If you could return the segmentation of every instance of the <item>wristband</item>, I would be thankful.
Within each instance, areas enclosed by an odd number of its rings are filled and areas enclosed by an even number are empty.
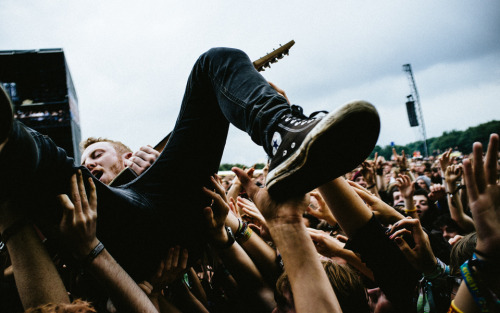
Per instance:
[[[375,187],[377,185],[374,184],[372,185],[367,187],[367,189],[371,189]]]
[[[454,300],[452,300],[449,310],[448,309],[447,313],[464,313],[463,311],[456,307],[455,302],[454,304]]]
[[[1,235],[1,239],[5,245],[9,239],[26,225],[30,222],[27,218],[21,218],[15,222],[6,229],[4,231]]]
[[[232,231],[230,227],[226,226],[225,225],[225,229],[228,237],[228,241],[226,243],[222,244],[216,244],[216,247],[220,249],[226,249],[230,247],[234,244],[235,240],[235,238]]]
[[[489,312],[486,299],[482,296],[477,283],[474,276],[470,269],[469,265],[469,261],[466,261],[461,267],[461,272],[465,283],[474,301],[478,306],[482,312]]]
[[[245,222],[241,224],[240,225],[237,231],[234,236],[235,238],[240,244],[246,242],[251,236],[253,232],[249,226],[248,228],[248,224],[249,223]]]
[[[446,269],[447,265],[437,258],[436,257],[437,264],[436,262],[436,266],[433,272],[429,274],[425,274],[423,275],[426,279],[431,281],[446,273]]]
[[[376,173],[378,176],[382,176],[383,174],[383,168],[378,168],[377,170],[376,168]]]
[[[404,212],[407,213],[416,212],[417,210],[415,207],[414,209],[408,210],[405,209]]]
[[[94,248],[88,255],[85,259],[85,263],[88,264],[89,264],[104,250],[104,246],[102,242],[99,242]]]
[[[500,259],[500,255],[495,256],[495,255],[488,254],[480,251],[476,249],[473,250],[475,254],[480,256],[488,260],[488,261],[491,260]],[[476,258],[478,257],[473,257]],[[479,260],[482,261],[484,260]]]

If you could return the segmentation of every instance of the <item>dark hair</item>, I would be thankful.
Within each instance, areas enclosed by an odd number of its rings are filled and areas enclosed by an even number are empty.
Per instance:
[[[449,228],[456,229],[459,234],[464,234],[463,230],[448,214],[444,214],[439,216],[438,216],[436,220],[434,221],[433,226],[435,229],[439,229],[442,227],[446,226]]]
[[[418,189],[414,191],[414,196],[421,195],[425,196],[427,203],[428,207],[429,207],[427,211],[420,219],[421,225],[429,230],[431,230],[432,229],[433,223],[437,217],[438,213],[437,207],[436,207],[434,203],[430,201],[428,194],[428,191],[427,191],[423,189]]]

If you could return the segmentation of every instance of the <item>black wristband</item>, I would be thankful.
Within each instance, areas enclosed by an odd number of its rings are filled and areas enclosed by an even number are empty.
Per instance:
[[[498,255],[493,255],[482,252],[476,249],[472,250],[478,255],[486,259],[487,260],[492,260],[490,261],[496,260],[500,260],[500,254]]]
[[[4,231],[1,235],[1,239],[5,245],[9,239],[16,233],[26,225],[30,222],[27,218],[21,218],[15,222],[6,229]]]
[[[88,264],[89,264],[104,250],[104,246],[102,242],[99,242],[94,248],[88,255],[85,259],[85,263]]]
[[[225,243],[220,245],[218,244],[215,246],[219,249],[226,249],[230,247],[234,244],[235,240],[234,234],[233,233],[230,227],[226,226],[225,225],[225,229],[228,237],[228,241]]]

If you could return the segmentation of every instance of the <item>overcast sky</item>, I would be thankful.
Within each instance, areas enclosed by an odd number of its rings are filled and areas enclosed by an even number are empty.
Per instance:
[[[154,145],[173,128],[191,67],[200,54],[212,47],[223,46],[241,48],[254,60],[292,39],[296,42],[289,55],[264,73],[265,77],[285,90],[293,103],[301,105],[306,113],[324,109],[332,110],[351,99],[364,99],[373,103],[380,112],[382,127],[378,145],[405,144],[420,139],[417,129],[409,126],[405,104],[410,88],[402,64],[411,63],[419,93],[428,137],[440,136],[443,131],[458,130],[500,118],[500,0],[398,1],[325,0],[319,1],[232,1],[226,0],[134,1],[0,0],[0,50],[55,48],[64,49],[78,96],[81,121],[82,137],[101,136],[124,141],[134,150],[145,144]],[[231,128],[222,162],[250,164],[265,161],[265,153],[248,139],[244,132]]]

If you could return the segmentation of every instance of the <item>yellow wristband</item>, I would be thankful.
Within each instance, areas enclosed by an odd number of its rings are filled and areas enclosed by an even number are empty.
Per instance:
[[[454,299],[451,303],[450,307],[448,311],[448,313],[464,313],[463,311],[456,307],[455,302],[454,304]]]
[[[403,210],[407,213],[416,212],[417,210],[418,209],[414,209],[410,210]]]

